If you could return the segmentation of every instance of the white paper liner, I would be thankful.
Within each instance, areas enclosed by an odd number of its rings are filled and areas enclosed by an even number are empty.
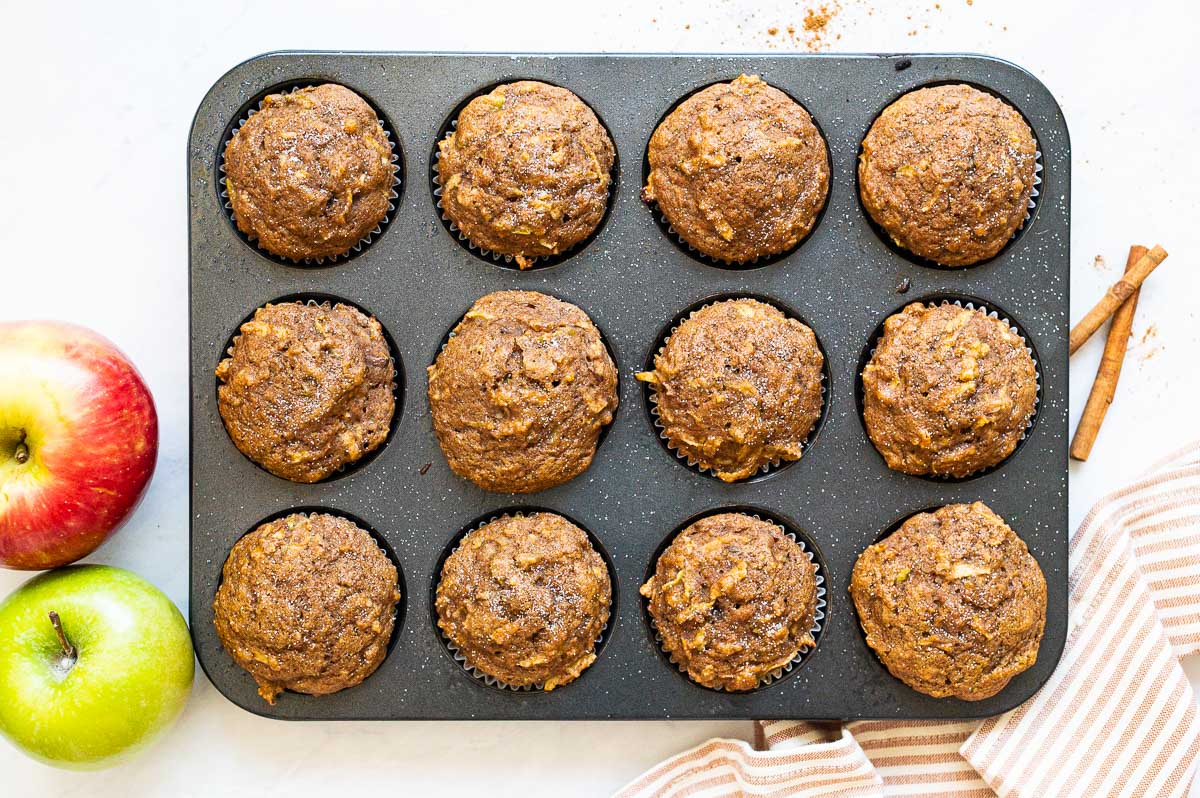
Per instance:
[[[451,232],[466,248],[498,263],[502,262],[522,271],[528,271],[550,265],[546,261],[567,256],[589,241],[596,233],[603,222],[603,218],[585,238],[561,252],[536,256],[523,256],[531,263],[523,268],[514,263],[516,256],[492,251],[476,244],[467,236],[447,214],[442,202],[442,187],[438,165],[440,161],[440,142],[457,129],[457,118],[451,121],[449,129],[435,143],[430,174],[433,194],[440,217]],[[612,173],[610,169],[610,182],[605,194],[606,214],[610,208],[612,200]],[[605,127],[605,131],[611,140],[611,136]]]
[[[656,644],[683,676],[699,686],[719,692],[727,692],[735,694],[748,692],[766,687],[774,683],[803,663],[816,646],[802,646],[791,661],[760,679],[757,685],[749,690],[729,690],[724,687],[709,688],[692,680],[687,671],[686,665],[677,660],[674,654],[666,649],[662,638],[652,616],[647,612],[647,616],[654,632]],[[803,541],[785,527],[772,519],[764,519],[755,513],[747,513],[754,519],[768,523],[780,529],[786,537],[798,545],[813,565],[816,590],[816,604],[813,625],[808,632],[818,644],[825,616],[826,600],[825,578],[819,563]]]
[[[1020,338],[1034,365],[1036,386],[1033,409],[1013,451],[999,462],[972,472],[962,477],[936,474],[916,474],[912,475],[935,481],[948,482],[957,482],[972,478],[999,467],[1015,454],[1017,446],[1026,439],[1035,424],[1039,412],[1042,390],[1042,372],[1040,363],[1028,340],[1007,316],[1001,316],[998,311],[985,304],[961,299],[943,299],[931,302],[921,302],[917,300],[909,304],[919,303],[931,308],[951,304],[970,310],[977,310],[989,317],[1003,322],[1011,332]],[[881,335],[872,340],[868,360],[868,366],[873,361]],[[861,385],[862,377],[861,371],[857,376]],[[903,308],[896,312],[902,312]],[[864,418],[864,430],[866,426]]]
[[[400,394],[402,382],[396,366],[396,355],[385,334],[384,341],[388,349],[392,375],[393,411],[384,440],[377,446],[361,454],[357,459],[347,462],[328,475],[314,483],[294,482],[271,472],[235,445],[239,452],[257,467],[276,477],[297,485],[319,485],[336,479],[361,465],[363,460],[378,453],[388,444],[402,407],[402,399]],[[296,300],[270,301],[255,309],[251,318],[240,322],[225,351],[225,357],[232,357],[235,348],[242,337],[241,327],[253,319],[257,312],[269,305],[301,303],[307,306],[324,308],[330,311],[336,303],[352,308],[366,317],[378,321],[382,332],[383,328],[382,322],[356,305],[346,300],[338,300],[294,299]],[[219,377],[216,381],[218,388],[222,383]],[[222,416],[222,426],[228,431]]]
[[[435,624],[436,631],[454,659],[466,673],[475,679],[490,687],[513,692],[531,692],[544,690],[544,682],[521,686],[510,685],[486,673],[471,665],[462,653],[439,625]],[[515,518],[524,517],[526,513],[516,512],[502,512],[478,523],[461,535],[454,547],[442,562],[443,569],[446,559],[457,551],[466,537],[493,522],[505,518],[511,517]],[[598,649],[605,635],[612,617],[612,600],[610,595],[609,608],[609,619],[602,626],[593,644],[593,653],[598,654]],[[608,562],[601,556],[607,570],[611,590],[614,582]],[[575,679],[553,689],[558,689],[569,686],[587,671],[585,667]],[[589,541],[589,545],[599,554],[587,530],[583,530]],[[551,511],[536,510],[532,512],[544,512],[551,513]],[[442,576],[439,572],[438,579],[440,584]],[[571,524],[575,523],[560,515]],[[594,662],[586,667],[591,668]]]
[[[818,339],[818,347],[823,359],[820,379],[821,407],[817,418],[805,439],[801,444],[801,457],[786,461],[776,458],[762,465],[754,475],[737,480],[731,484],[739,484],[758,476],[762,476],[779,467],[799,461],[808,449],[827,409],[828,396],[825,371],[828,367],[828,356],[820,348]],[[650,413],[659,436],[670,452],[692,469],[704,475],[719,479],[713,469],[701,467],[698,461],[678,450],[671,442],[659,415],[657,388],[651,383],[649,388]],[[654,359],[663,353],[667,342],[683,323],[689,320],[702,310],[722,302],[740,299],[753,299],[776,308],[788,318],[799,320],[789,314],[785,309],[774,304],[752,296],[728,296],[707,303],[691,311],[686,318],[675,324],[663,338]]]
[[[400,175],[398,145],[392,138],[391,132],[385,124],[382,116],[376,111],[382,129],[391,146],[390,160],[393,167],[393,181],[388,197],[388,211],[378,224],[346,252],[319,258],[294,259],[272,252],[260,244],[256,236],[242,231],[237,225],[237,220],[226,186],[225,154],[227,146],[239,132],[248,119],[261,109],[262,99],[256,107],[249,109],[245,116],[238,120],[228,136],[223,140],[218,152],[219,194],[224,209],[235,228],[261,251],[283,262],[296,265],[319,266],[335,263],[361,251],[373,241],[390,221],[395,210],[402,179]],[[322,84],[304,84],[280,91],[273,94],[288,94],[301,89]]]

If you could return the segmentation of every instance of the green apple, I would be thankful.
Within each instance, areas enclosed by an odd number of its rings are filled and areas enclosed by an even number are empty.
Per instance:
[[[132,572],[108,566],[87,565],[63,568],[34,577],[0,604],[0,733],[33,758],[50,765],[78,770],[99,769],[118,763],[150,744],[179,714],[187,701],[194,675],[193,650],[186,622],[174,604],[157,588]]]

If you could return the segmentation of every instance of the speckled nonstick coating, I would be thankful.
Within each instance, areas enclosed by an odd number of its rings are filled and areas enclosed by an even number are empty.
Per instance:
[[[191,334],[191,622],[198,656],[211,681],[232,701],[253,712],[281,719],[963,718],[995,715],[1022,703],[1045,682],[1061,655],[1067,628],[1067,346],[1069,295],[1070,147],[1065,123],[1055,99],[1035,77],[1006,62],[980,56],[822,55],[633,55],[537,56],[338,53],[276,53],[253,58],[221,77],[200,104],[188,144]],[[542,291],[581,306],[605,333],[621,374],[621,405],[589,471],[564,485],[522,498],[488,493],[451,474],[432,434],[424,373],[447,332],[477,297],[511,287]],[[994,698],[974,703],[929,698],[893,679],[867,647],[846,591],[857,554],[897,521],[928,507],[975,500],[987,502],[1026,542],[1048,578],[1048,621],[1038,661]],[[360,686],[323,698],[284,693],[272,708],[256,695],[254,682],[221,650],[212,623],[212,601],[225,557],[238,537],[284,509],[327,507],[360,517],[388,542],[404,568],[406,619],[383,665]],[[646,143],[662,114],[685,94],[744,72],[757,73],[804,104],[826,135],[833,167],[828,208],[815,230],[795,251],[760,268],[724,269],[703,263],[665,235],[639,194]],[[232,445],[217,411],[213,372],[234,329],[256,306],[302,291],[333,295],[371,309],[396,343],[406,399],[392,438],[369,464],[337,479],[313,485],[292,484],[256,467]],[[797,310],[817,332],[830,363],[829,408],[821,433],[799,462],[758,480],[727,485],[692,471],[658,444],[634,373],[643,367],[664,325],[682,309],[706,297],[736,292],[768,295]],[[971,295],[994,303],[1018,319],[1038,352],[1044,383],[1038,423],[1024,445],[999,468],[971,480],[941,483],[889,471],[866,437],[853,397],[859,359],[879,321],[909,299],[935,294]],[[439,218],[427,176],[437,135],[459,103],[489,85],[522,78],[544,80],[573,90],[603,118],[619,151],[610,216],[596,237],[554,265],[522,273],[478,258],[451,236]],[[827,617],[818,647],[795,673],[764,689],[738,695],[707,690],[688,681],[659,654],[636,592],[655,552],[680,523],[703,510],[751,505],[789,519],[811,539],[828,569]],[[612,555],[616,611],[602,655],[578,681],[548,693],[503,691],[480,684],[445,654],[428,606],[437,561],[458,533],[475,518],[512,507],[543,507],[578,519]],[[1043,155],[1041,196],[1028,226],[994,260],[959,270],[932,269],[905,258],[882,240],[858,202],[855,173],[860,141],[879,112],[906,90],[955,79],[1002,95],[1030,121]],[[356,257],[317,269],[274,262],[237,235],[219,201],[216,160],[231,125],[267,91],[321,80],[347,84],[388,116],[407,178],[388,227]]]

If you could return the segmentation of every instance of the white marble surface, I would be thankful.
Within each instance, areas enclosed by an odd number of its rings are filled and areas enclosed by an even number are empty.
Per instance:
[[[178,3],[18,3],[4,3],[4,122],[0,126],[0,318],[61,317],[94,327],[118,342],[143,370],[157,399],[162,425],[162,455],[148,499],[132,523],[92,558],[142,572],[187,607],[187,355],[185,142],[194,109],[209,85],[234,63],[263,51],[283,48],[501,51],[748,51],[803,49],[804,2],[677,2],[608,0],[602,3],[400,2]],[[843,0],[824,37],[836,51],[976,51],[1005,57],[1028,68],[1045,81],[1064,106],[1074,145],[1073,316],[1077,319],[1119,273],[1130,242],[1161,243],[1174,254],[1144,289],[1126,375],[1091,462],[1071,465],[1071,520],[1077,524],[1093,501],[1200,431],[1195,419],[1200,327],[1197,322],[1200,180],[1194,140],[1200,121],[1196,84],[1195,12],[1191,3],[1089,0],[948,0]],[[203,795],[303,796],[385,789],[397,795],[603,796],[664,756],[716,734],[747,736],[749,723],[456,723],[284,724],[253,717],[225,701],[201,676],[180,725],[161,744],[133,763],[101,774],[70,774],[37,765],[0,743],[4,795],[80,796]],[[1075,358],[1071,393],[1073,422],[1081,409],[1102,347],[1097,339]],[[0,596],[18,586],[24,576],[0,572]]]

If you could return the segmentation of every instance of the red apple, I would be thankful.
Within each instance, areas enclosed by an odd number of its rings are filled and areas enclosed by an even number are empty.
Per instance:
[[[155,467],[158,442],[157,417],[153,399],[138,371],[112,343],[86,328],[59,322],[0,322],[0,566],[26,570],[48,569],[70,563],[92,552],[124,523],[141,500]]]

